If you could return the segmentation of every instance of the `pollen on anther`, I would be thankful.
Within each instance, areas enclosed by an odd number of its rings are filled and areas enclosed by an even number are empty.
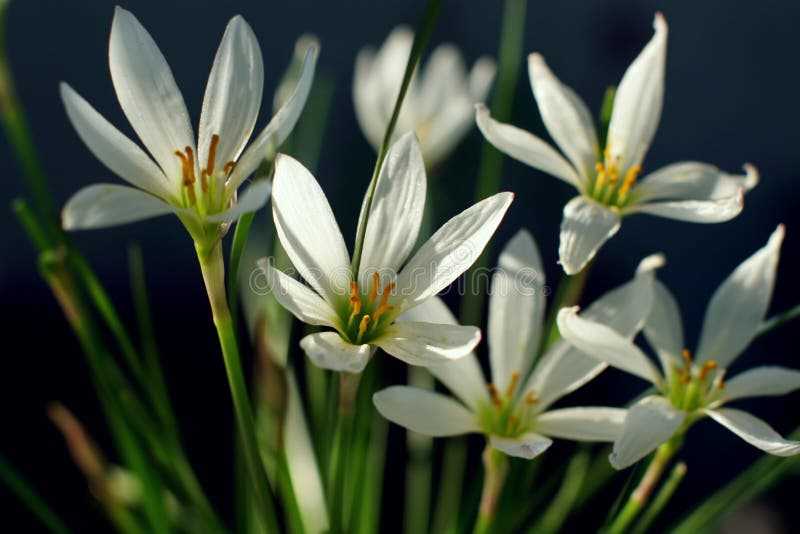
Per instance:
[[[506,392],[506,397],[512,397],[519,383],[520,377],[520,372],[512,372],[509,383]]]
[[[681,353],[681,355],[686,365],[691,365],[692,363],[692,357],[691,353],[688,349],[684,348]]]
[[[492,403],[497,406],[501,406],[501,401],[498,390],[495,385],[490,383],[487,387],[489,392]]]
[[[539,399],[536,393],[532,390],[525,395],[524,400],[526,404],[530,405],[534,405],[538,403]]]
[[[372,284],[368,296],[368,301],[371,305],[377,296],[379,288],[380,282],[380,277],[378,272],[372,272]]]
[[[700,380],[705,380],[711,371],[715,370],[718,366],[716,361],[710,360],[704,363],[699,375]]]
[[[370,321],[370,315],[364,315],[361,320],[359,324],[358,335],[358,339],[359,343],[365,333],[369,325]]]
[[[213,133],[210,143],[207,161],[206,171],[210,177],[213,173],[215,166],[216,153],[218,145],[220,140],[219,135]]]

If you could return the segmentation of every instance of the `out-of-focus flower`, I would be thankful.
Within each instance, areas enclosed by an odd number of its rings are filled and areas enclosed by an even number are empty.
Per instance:
[[[636,213],[646,213],[690,222],[713,223],[726,221],[739,214],[743,206],[743,194],[758,183],[757,170],[751,165],[745,164],[746,176],[730,175],[707,163],[683,162],[668,165],[638,180],[644,158],[655,134],[662,111],[667,38],[667,24],[661,14],[657,14],[654,21],[655,35],[624,74],[616,92],[605,147],[600,146],[590,111],[578,95],[554,76],[539,53],[532,53],[528,59],[530,82],[545,126],[564,156],[543,140],[521,129],[495,121],[484,106],[477,105],[476,119],[480,129],[488,141],[509,156],[563,180],[576,188],[580,194],[565,205],[559,249],[560,262],[566,274],[574,274],[582,270],[603,244],[618,231],[623,216]]]
[[[472,127],[473,105],[484,101],[490,89],[496,70],[495,62],[487,57],[480,57],[468,74],[460,52],[454,45],[446,44],[436,48],[425,66],[413,78],[401,110],[395,130],[398,136],[413,130],[417,134],[426,164],[432,167],[443,160]],[[392,31],[379,51],[369,47],[362,49],[357,57],[353,85],[353,98],[357,117],[363,133],[374,148],[379,150],[394,108],[412,46],[414,35],[409,28],[401,26]]]
[[[300,344],[312,361],[320,367],[354,373],[362,371],[376,347],[412,365],[424,365],[465,356],[480,340],[480,331],[477,327],[394,321],[400,314],[424,302],[449,285],[476,260],[495,231],[513,199],[512,193],[499,193],[472,206],[446,223],[406,262],[416,242],[421,226],[426,190],[425,168],[419,146],[412,132],[397,140],[388,152],[376,185],[366,228],[357,278],[351,273],[349,253],[325,195],[311,173],[297,161],[281,153],[276,160],[273,194],[273,216],[278,236],[294,266],[313,290],[273,267],[265,260],[260,263],[279,302],[303,322],[336,329],[304,336]]]
[[[622,469],[638,461],[674,436],[682,435],[696,420],[709,416],[755,447],[779,456],[800,454],[800,442],[785,440],[765,422],[743,411],[722,407],[729,402],[755,396],[774,396],[786,394],[800,387],[800,372],[775,366],[758,367],[725,381],[725,370],[755,337],[765,317],[772,294],[784,229],[779,225],[764,247],[742,263],[719,287],[708,305],[695,360],[684,346],[681,321],[677,303],[666,287],[656,281],[653,307],[644,330],[646,337],[657,353],[661,364],[660,372],[633,342],[594,320],[578,314],[576,308],[566,308],[559,311],[558,323],[562,336],[588,355],[651,382],[659,393],[645,397],[631,408],[626,418],[624,432],[615,443],[610,459],[615,468]]]
[[[547,410],[557,400],[588,382],[606,368],[605,364],[594,361],[562,340],[555,343],[546,351],[526,382],[522,382],[531,369],[542,338],[545,302],[543,270],[538,250],[531,235],[523,230],[506,247],[499,258],[499,267],[493,277],[489,307],[488,336],[492,383],[486,384],[476,356],[472,354],[458,360],[428,366],[429,371],[453,392],[458,400],[423,389],[406,386],[393,386],[376,393],[373,399],[378,411],[388,419],[414,431],[431,436],[448,436],[473,432],[485,434],[493,447],[513,456],[532,458],[549,448],[552,437],[582,441],[615,441],[622,431],[626,410],[606,407],[579,407]],[[645,260],[632,281],[606,294],[590,306],[587,313],[626,339],[636,336],[649,312],[653,297],[654,268],[661,262],[657,256]],[[451,325],[457,323],[441,299],[435,298],[409,312],[403,319]]]
[[[283,141],[292,130],[303,108],[311,86],[318,50],[313,46],[307,52],[301,75],[292,95],[264,129],[246,149],[261,105],[264,79],[261,51],[252,30],[242,17],[236,16],[229,22],[216,55],[206,89],[196,144],[185,103],[168,65],[153,39],[130,12],[117,7],[112,26],[109,50],[111,76],[122,109],[150,156],[107,121],[67,84],[61,84],[61,94],[69,117],[82,140],[107,167],[134,187],[111,184],[97,184],[83,188],[67,202],[62,215],[63,226],[69,230],[106,227],[175,212],[196,241],[208,244],[222,236],[230,223],[244,213],[258,209],[267,201],[271,184],[259,180],[237,199],[237,189]]]

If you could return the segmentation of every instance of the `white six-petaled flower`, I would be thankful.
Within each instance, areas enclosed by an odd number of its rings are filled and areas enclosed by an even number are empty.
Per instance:
[[[659,393],[647,396],[632,406],[626,418],[624,432],[616,442],[610,459],[613,466],[619,469],[629,466],[675,436],[681,436],[696,420],[709,416],[754,446],[775,455],[788,456],[800,453],[800,442],[784,439],[765,422],[743,411],[722,407],[729,402],[753,396],[774,396],[786,394],[800,387],[800,372],[776,366],[757,367],[725,381],[725,370],[755,337],[764,320],[772,294],[784,229],[779,226],[766,245],[741,264],[717,289],[707,308],[696,358],[685,349],[679,311],[675,299],[664,285],[656,280],[653,306],[644,329],[645,335],[660,359],[660,371],[629,338],[624,338],[590,318],[578,314],[576,308],[566,308],[559,311],[558,323],[562,336],[588,355],[651,382]]]
[[[654,21],[655,35],[627,70],[616,91],[605,146],[601,147],[589,109],[576,93],[557,79],[537,52],[528,57],[530,81],[545,127],[566,158],[542,139],[516,127],[495,121],[483,105],[476,106],[476,121],[485,138],[501,151],[518,160],[563,180],[576,188],[580,194],[567,203],[564,209],[559,248],[560,263],[567,274],[574,274],[582,270],[603,244],[618,231],[623,215],[645,213],[686,221],[705,223],[723,222],[735,217],[743,208],[743,193],[756,185],[759,177],[754,166],[745,164],[746,176],[730,175],[709,164],[694,162],[682,162],[668,165],[638,180],[644,159],[656,131],[662,111],[667,38],[667,23],[658,13]]]
[[[500,223],[514,197],[510,192],[499,193],[472,206],[446,223],[406,262],[416,242],[421,226],[426,190],[426,174],[419,146],[413,133],[407,133],[390,148],[378,177],[365,232],[362,254],[355,278],[351,273],[349,253],[330,207],[318,183],[306,168],[290,157],[280,154],[276,161],[272,200],[274,222],[278,236],[293,265],[313,290],[273,267],[264,259],[260,264],[278,301],[304,323],[336,329],[304,336],[300,344],[312,361],[320,367],[355,373],[362,371],[376,347],[412,365],[424,365],[465,356],[480,340],[480,330],[472,326],[444,326],[418,322],[395,322],[400,314],[424,302],[449,285],[477,259]]]
[[[412,130],[417,134],[426,164],[432,167],[444,159],[472,127],[474,104],[484,101],[490,89],[496,69],[495,62],[487,57],[480,57],[468,74],[461,53],[454,45],[447,44],[436,47],[424,68],[414,76],[403,104],[395,131],[399,136]],[[410,29],[401,26],[395,29],[377,52],[371,47],[363,48],[357,56],[353,85],[353,97],[357,118],[364,135],[375,149],[379,150],[398,95],[414,37]]]
[[[534,367],[534,358],[542,341],[545,304],[544,277],[540,256],[532,236],[524,230],[514,237],[501,254],[498,268],[493,277],[489,306],[488,337],[492,384],[486,383],[476,356],[472,353],[461,359],[427,366],[431,373],[454,393],[458,400],[424,389],[406,386],[393,386],[376,393],[373,398],[376,408],[387,419],[419,433],[435,436],[448,436],[474,432],[486,435],[493,447],[513,456],[533,458],[547,449],[555,438],[583,441],[615,441],[622,431],[626,410],[607,407],[578,407],[548,410],[557,400],[585,384],[605,369],[606,365],[588,357],[562,340],[553,343]],[[662,261],[656,256],[645,260],[632,281],[607,293],[589,307],[587,313],[625,339],[634,337],[643,325],[653,300],[654,269]],[[434,298],[407,313],[400,319],[452,325],[457,322],[441,299]]]
[[[238,199],[237,189],[285,139],[293,128],[303,108],[312,83],[318,49],[313,45],[307,52],[301,75],[292,95],[245,151],[255,125],[262,99],[264,77],[261,51],[251,28],[240,15],[229,22],[216,55],[204,96],[197,144],[184,101],[166,61],[151,36],[130,12],[116,8],[108,50],[112,81],[122,109],[150,156],[100,115],[92,106],[64,82],[60,87],[68,116],[84,143],[109,169],[135,187],[112,184],[97,184],[86,187],[74,195],[63,208],[62,224],[67,229],[99,228],[136,221],[169,213],[177,214],[196,241],[211,244],[225,232],[227,225],[244,213],[258,209],[268,200],[270,187],[267,181],[257,181]]]

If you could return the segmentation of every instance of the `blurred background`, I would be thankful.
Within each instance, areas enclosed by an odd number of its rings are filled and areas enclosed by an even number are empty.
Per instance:
[[[616,84],[627,66],[651,36],[653,12],[662,10],[670,26],[664,112],[655,141],[645,161],[645,172],[681,160],[707,161],[733,173],[750,161],[761,170],[762,183],[746,197],[745,211],[731,223],[701,226],[644,216],[632,217],[602,250],[590,278],[585,303],[629,278],[642,256],[663,250],[669,262],[659,275],[673,290],[682,308],[689,347],[695,346],[707,299],[733,268],[763,244],[779,222],[787,226],[772,313],[800,303],[800,221],[798,181],[800,170],[800,104],[797,100],[800,73],[792,61],[800,3],[789,1],[737,2],[661,2],[634,0],[528,2],[525,52],[541,51],[555,73],[597,110],[607,85]],[[121,1],[153,35],[172,68],[196,126],[211,61],[227,21],[239,12],[252,24],[264,53],[266,80],[261,126],[269,119],[271,96],[291,57],[295,39],[306,31],[316,34],[323,45],[316,75],[332,80],[335,90],[317,173],[346,237],[354,234],[359,205],[374,163],[374,153],[356,124],[351,94],[354,59],[361,46],[380,45],[393,26],[416,23],[425,3],[421,0],[316,2],[178,0],[158,1]],[[36,269],[35,255],[8,208],[0,210],[0,297],[6,343],[0,381],[1,451],[34,482],[67,523],[82,533],[104,528],[102,516],[45,412],[48,402],[59,400],[75,411],[106,450],[112,450],[79,347]],[[190,241],[176,218],[167,218],[74,236],[130,323],[134,325],[127,270],[127,242],[142,244],[163,362],[189,454],[213,500],[229,513],[232,507],[231,402],[199,272]],[[8,25],[8,49],[19,92],[59,205],[81,186],[97,181],[117,181],[83,146],[68,121],[58,96],[58,81],[67,81],[123,132],[134,135],[117,103],[108,72],[107,43],[115,3],[107,0],[24,0],[11,3]],[[518,195],[495,240],[495,251],[522,226],[531,230],[540,245],[551,287],[558,280],[557,237],[561,208],[574,192],[564,183],[506,158],[502,186]],[[673,518],[762,454],[717,425],[705,422],[693,427],[683,454],[690,471],[667,515]],[[446,2],[431,44],[457,43],[470,65],[481,54],[497,55],[502,2]],[[436,173],[440,194],[435,200],[438,218],[446,219],[471,204],[482,138],[475,128]],[[798,367],[796,324],[759,339],[731,370],[767,363]],[[644,389],[644,384],[614,371],[565,401],[622,404]],[[800,424],[799,393],[784,398],[749,403],[748,407],[786,434]],[[547,138],[522,67],[511,122]],[[793,515],[797,495],[790,480],[761,500],[777,529]],[[4,178],[1,206],[25,192],[6,140],[0,138],[0,170]],[[388,469],[383,502],[388,526],[401,523],[402,470]],[[1,486],[5,525],[19,521],[16,531],[31,532],[38,528]],[[389,455],[404,455],[402,431],[391,428]],[[404,368],[390,365],[392,383],[404,381]],[[477,475],[480,460],[476,454],[469,471]],[[617,491],[627,479],[624,473],[615,480]],[[601,519],[609,503],[597,502]],[[269,225],[266,210],[256,224]]]

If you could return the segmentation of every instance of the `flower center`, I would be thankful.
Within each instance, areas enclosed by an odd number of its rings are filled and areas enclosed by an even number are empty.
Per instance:
[[[539,403],[539,398],[533,390],[528,391],[521,399],[516,398],[520,379],[520,373],[513,372],[509,384],[504,392],[500,392],[494,384],[489,384],[488,389],[491,401],[479,407],[478,413],[479,425],[486,433],[507,437],[517,437],[530,429],[535,406]]]
[[[379,273],[373,272],[370,290],[366,295],[362,294],[357,281],[350,281],[350,293],[346,315],[343,319],[343,336],[350,342],[356,344],[366,343],[378,337],[386,326],[392,323],[395,317],[395,307],[389,304],[389,299],[395,288],[396,283],[392,282],[382,287]]]
[[[603,204],[611,206],[622,207],[628,202],[630,190],[635,184],[637,179],[641,172],[641,165],[634,165],[628,168],[622,177],[620,171],[623,162],[618,158],[612,158],[610,154],[610,148],[607,144],[603,160],[596,163],[595,167],[596,175],[593,183],[589,188],[590,196],[594,199]]]
[[[683,364],[673,366],[666,386],[667,390],[666,394],[673,405],[677,408],[690,413],[703,407],[719,399],[725,386],[724,381],[725,370],[718,370],[717,362],[709,359],[700,366],[694,364],[690,352],[686,348],[682,352]]]
[[[181,200],[183,207],[193,207],[203,215],[217,213],[227,208],[227,201],[225,191],[225,183],[235,166],[235,162],[229,161],[220,169],[221,173],[216,172],[216,154],[220,139],[218,134],[214,134],[211,138],[206,166],[200,170],[199,191],[196,189],[198,180],[196,176],[194,151],[188,145],[183,151],[175,150],[174,154],[180,159],[182,168],[182,179]]]

